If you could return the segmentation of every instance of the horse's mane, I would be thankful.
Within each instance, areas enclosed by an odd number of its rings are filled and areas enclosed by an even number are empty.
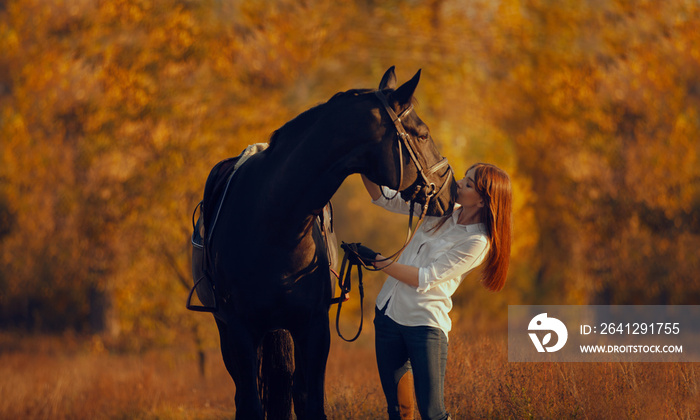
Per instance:
[[[303,112],[296,117],[286,123],[281,127],[273,132],[270,138],[269,147],[272,150],[277,145],[285,140],[294,136],[289,134],[299,133],[314,123],[321,115],[327,109],[327,105],[334,101],[345,98],[357,96],[374,91],[370,89],[352,89],[350,90],[336,93],[326,102],[313,107]]]

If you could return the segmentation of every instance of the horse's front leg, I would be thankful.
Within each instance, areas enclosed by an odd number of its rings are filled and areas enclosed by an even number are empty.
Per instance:
[[[291,330],[295,345],[295,362],[294,385],[293,393],[295,414],[299,420],[308,420],[326,419],[324,407],[324,389],[326,365],[330,347],[330,335],[328,313],[327,308],[316,314],[306,326]]]

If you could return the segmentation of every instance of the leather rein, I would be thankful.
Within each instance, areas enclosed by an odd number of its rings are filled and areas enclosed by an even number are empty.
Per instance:
[[[442,191],[448,183],[449,173],[439,188],[428,178],[447,165],[449,172],[453,171],[448,164],[447,158],[443,158],[427,168],[423,167],[418,158],[419,152],[415,139],[410,136],[403,125],[402,119],[408,116],[413,110],[412,104],[398,115],[394,111],[381,91],[375,91],[375,94],[391,119],[396,129],[399,153],[399,187],[395,194],[399,194],[400,185],[403,179],[403,160],[401,142],[405,147],[421,179],[416,186],[410,203],[408,227],[406,239],[400,249],[385,259],[393,261],[381,269],[366,264],[358,254],[356,243],[342,243],[341,248],[345,251],[341,266],[340,274],[332,273],[337,277],[340,290],[340,297],[331,299],[331,304],[338,303],[336,318],[336,331],[340,338],[347,342],[353,342],[359,337],[363,326],[363,310],[364,292],[362,270],[363,268],[369,271],[379,271],[396,262],[401,254],[408,245],[424,220],[430,201]],[[351,273],[353,265],[357,267],[358,277],[358,286],[360,297],[360,323],[354,338],[346,339],[341,333],[339,324],[341,308],[346,296],[351,290]],[[412,229],[415,205],[419,199],[423,202],[419,219],[414,229]]]

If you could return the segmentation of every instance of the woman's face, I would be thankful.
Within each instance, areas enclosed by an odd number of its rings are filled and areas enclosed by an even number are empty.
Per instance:
[[[465,208],[474,208],[483,206],[483,199],[474,188],[474,180],[475,168],[471,168],[466,174],[465,177],[458,181],[457,195],[456,202]]]

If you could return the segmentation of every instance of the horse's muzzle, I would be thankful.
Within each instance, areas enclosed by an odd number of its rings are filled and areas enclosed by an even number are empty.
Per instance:
[[[415,184],[401,192],[402,200],[415,202],[427,207],[426,215],[433,216],[442,216],[451,213],[453,209],[456,195],[456,183],[453,176],[449,173],[449,177],[441,182],[440,187],[433,183],[426,185],[420,182],[416,182]]]

